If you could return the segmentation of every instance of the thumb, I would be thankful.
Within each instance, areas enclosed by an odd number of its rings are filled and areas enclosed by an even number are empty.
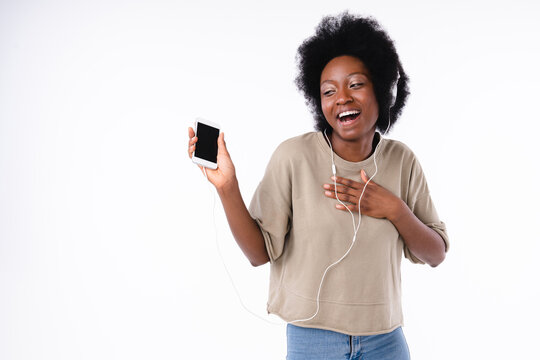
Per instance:
[[[228,155],[229,155],[224,138],[224,134],[222,131],[219,135],[218,140],[218,153],[222,153]]]
[[[366,172],[362,169],[361,172],[361,177],[364,182],[366,182],[370,179],[367,176]]]

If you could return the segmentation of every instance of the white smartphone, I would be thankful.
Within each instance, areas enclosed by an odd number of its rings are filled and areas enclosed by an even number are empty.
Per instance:
[[[200,118],[197,118],[195,124],[195,133],[198,138],[192,160],[195,163],[210,169],[217,169],[217,152],[218,148],[217,141],[220,132],[220,128],[219,124]]]

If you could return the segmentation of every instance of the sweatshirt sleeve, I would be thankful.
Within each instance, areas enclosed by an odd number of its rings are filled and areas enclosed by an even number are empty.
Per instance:
[[[408,195],[407,196],[407,205],[420,221],[438,233],[441,237],[445,244],[445,252],[447,252],[449,248],[449,241],[445,223],[440,220],[432,200],[430,194],[426,179],[420,164],[415,157],[413,160],[410,178]],[[414,263],[424,264],[423,262],[411,253],[411,252],[406,245],[404,248],[404,256]]]
[[[263,235],[266,247],[271,263],[275,262],[282,254],[284,250],[290,228],[292,214],[291,193],[291,173],[290,158],[282,143],[276,150],[272,156],[266,170],[263,178],[256,189],[249,207],[249,211],[251,216],[257,223]]]

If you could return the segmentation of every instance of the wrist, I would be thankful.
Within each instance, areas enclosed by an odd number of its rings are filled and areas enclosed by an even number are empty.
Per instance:
[[[233,177],[233,178],[218,185],[216,185],[216,189],[220,197],[227,196],[225,195],[230,194],[235,191],[239,189],[238,182],[236,176]]]
[[[404,218],[410,210],[402,199],[396,197],[394,204],[387,219],[390,220],[395,226],[400,220],[400,219]]]

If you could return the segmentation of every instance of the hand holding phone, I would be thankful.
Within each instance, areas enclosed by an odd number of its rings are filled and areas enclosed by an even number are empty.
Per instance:
[[[203,156],[197,152],[199,148],[201,140],[195,133],[194,129],[190,127],[188,130],[189,139],[188,148],[188,153],[190,158],[194,159],[198,153],[197,160],[193,160],[194,163],[198,164],[202,171],[207,164],[209,169],[205,172],[208,179],[217,189],[224,188],[230,185],[234,185],[236,178],[235,168],[231,158],[227,150],[224,138],[224,134],[220,133],[217,139],[217,153],[216,162],[202,158],[203,161],[199,160]],[[201,128],[200,123],[202,122],[215,128],[218,129],[219,125],[201,119],[197,119],[196,127],[200,136],[204,136],[200,130]]]

